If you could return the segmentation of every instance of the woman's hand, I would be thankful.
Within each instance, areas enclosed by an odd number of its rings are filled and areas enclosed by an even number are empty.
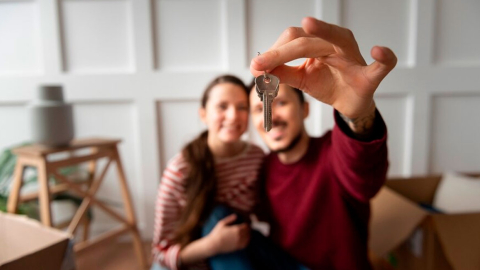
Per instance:
[[[210,233],[206,236],[215,254],[227,253],[239,250],[245,248],[248,244],[250,240],[250,226],[246,223],[230,225],[232,223],[236,220],[237,216],[234,214],[232,214],[219,221]]]
[[[209,234],[188,244],[180,251],[179,260],[182,265],[188,265],[202,261],[218,254],[231,252],[245,248],[248,244],[250,239],[250,228],[248,223],[229,225],[236,220],[236,215],[232,214],[220,220]]]
[[[396,65],[397,59],[394,53],[389,49],[385,47],[376,46],[372,48],[371,55],[375,62],[367,66],[361,54],[356,41],[351,31],[347,29],[308,17],[303,20],[301,28],[291,27],[284,31],[273,46],[266,52],[252,60],[250,67],[253,76],[260,76],[265,70],[279,77],[281,82],[300,89],[323,103],[331,105],[347,118],[354,119],[370,114],[374,110],[373,95],[381,81]],[[284,64],[297,58],[308,58],[302,65],[293,67]]]

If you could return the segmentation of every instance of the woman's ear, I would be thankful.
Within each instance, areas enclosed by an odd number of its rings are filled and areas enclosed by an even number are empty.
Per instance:
[[[199,115],[200,118],[203,123],[206,123],[206,112],[205,108],[202,107],[198,109],[200,110],[198,111]]]

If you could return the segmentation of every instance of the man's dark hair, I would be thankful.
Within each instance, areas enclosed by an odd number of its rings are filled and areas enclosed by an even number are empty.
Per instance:
[[[303,105],[305,101],[304,95],[302,91],[297,88],[296,88],[289,86],[295,93],[299,99],[300,103],[301,104]],[[249,85],[248,88],[248,95],[252,91],[255,86],[255,78],[253,78],[253,79]]]

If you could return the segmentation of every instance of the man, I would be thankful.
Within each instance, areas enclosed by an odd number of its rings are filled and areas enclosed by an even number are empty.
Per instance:
[[[269,133],[264,130],[262,104],[255,92],[250,93],[251,111],[254,125],[271,151],[265,162],[264,204],[268,209],[272,240],[302,264],[312,269],[371,269],[367,256],[368,224],[370,209],[369,201],[377,192],[385,181],[387,168],[386,127],[375,106],[373,95],[381,81],[396,65],[396,57],[390,49],[382,47],[372,47],[371,54],[375,62],[367,66],[359,51],[357,44],[350,30],[306,17],[302,22],[302,28],[289,28],[279,38],[270,50],[252,60],[250,68],[253,75],[258,76],[266,71],[279,77],[281,83],[279,92],[272,105],[272,117],[273,127]],[[302,93],[293,88],[298,88],[320,101],[333,106],[336,126],[320,138],[309,138],[303,121],[309,114],[308,104],[303,99]],[[283,64],[298,58],[308,58],[303,65],[296,67],[290,67]]]

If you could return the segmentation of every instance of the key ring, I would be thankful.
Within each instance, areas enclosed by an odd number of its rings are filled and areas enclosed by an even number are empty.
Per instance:
[[[264,76],[263,81],[266,83],[270,83],[271,81],[271,80],[267,75],[267,73],[265,69],[264,71]],[[257,56],[260,56],[260,52],[257,52]]]

